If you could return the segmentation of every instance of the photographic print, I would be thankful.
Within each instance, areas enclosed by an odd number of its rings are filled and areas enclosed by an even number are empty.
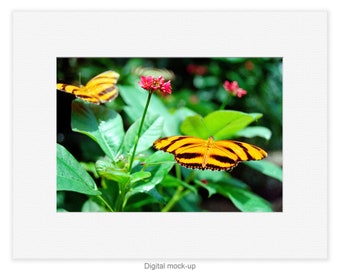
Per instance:
[[[269,57],[265,58],[228,57],[200,58],[66,58],[58,57],[56,61],[57,67],[57,142],[56,209],[60,212],[282,212],[282,58]]]
[[[263,12],[259,11],[177,12],[104,12],[18,11],[13,13],[13,211],[12,219],[13,259],[143,259],[143,264],[165,259],[326,259],[328,254],[327,163],[327,12]],[[97,31],[104,26],[113,31]]]

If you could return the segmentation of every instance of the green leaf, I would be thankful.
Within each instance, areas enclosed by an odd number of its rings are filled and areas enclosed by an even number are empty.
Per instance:
[[[98,178],[99,176],[97,171],[96,166],[94,162],[79,162],[84,169],[88,172],[89,172],[94,175],[95,178]]]
[[[160,151],[156,151],[144,161],[144,167],[151,167],[158,166],[164,164],[170,164],[172,167],[175,163],[174,156],[171,154],[166,152]]]
[[[101,180],[102,187],[98,189],[102,192],[101,198],[102,196],[102,199],[97,199],[97,197],[94,199],[97,203],[98,204],[103,206],[103,200],[109,204],[112,209],[114,209],[115,204],[119,195],[119,186],[120,184],[115,181],[107,180],[106,179],[102,179],[102,182]]]
[[[272,212],[271,204],[267,201],[261,197],[248,190],[238,188],[234,187],[229,187],[225,186],[224,188],[218,187],[217,189],[220,194],[225,196],[229,198],[237,208],[243,212]]]
[[[101,192],[97,188],[96,184],[92,178],[75,158],[61,145],[57,144],[57,190],[60,191],[62,190],[73,191],[89,195],[101,195]]]
[[[130,174],[125,171],[122,169],[115,167],[113,163],[107,158],[99,159],[96,163],[96,168],[100,176],[106,178],[104,179],[115,181],[119,183],[127,183],[130,179],[131,178]]]
[[[250,138],[258,136],[267,139],[265,140],[269,140],[270,139],[272,134],[270,130],[268,128],[260,126],[257,126],[253,127],[247,127],[237,132],[236,135],[238,137],[243,137]]]
[[[146,193],[154,199],[154,201],[158,202],[162,204],[165,204],[166,202],[163,196],[158,192],[156,188],[154,188],[152,189]]]
[[[107,210],[105,208],[98,204],[94,201],[90,199],[83,204],[81,211],[84,212],[107,212]]]
[[[141,193],[134,196],[125,207],[124,210],[125,211],[129,212],[133,211],[134,212],[141,211],[141,208],[145,206],[150,206],[153,204],[160,204],[164,205],[166,202],[162,195],[154,188],[148,192],[144,193]]]
[[[197,137],[204,139],[208,139],[212,135],[208,129],[205,124],[204,118],[201,117],[203,116],[198,115],[194,115],[186,118],[182,123],[180,128],[182,133],[186,135]]]
[[[217,191],[216,187],[204,183],[200,180],[195,179],[194,181],[198,186],[203,188],[207,190],[208,192],[208,197],[210,197],[215,194],[217,193]]]
[[[208,129],[212,134],[216,140],[224,139],[230,137],[236,133],[237,131],[241,130],[256,120],[263,116],[260,114],[255,114],[257,113],[247,114],[242,112],[236,111],[232,111],[223,110],[219,111],[216,111],[209,114],[203,119]]]
[[[72,102],[72,107],[71,126],[73,131],[82,133],[88,136],[98,143],[105,154],[113,160],[115,160],[118,155],[123,142],[124,132],[122,118],[117,112],[104,106],[101,106],[84,102],[78,99],[77,99]]]
[[[202,138],[203,139],[207,139],[212,135],[216,141],[217,140],[229,138],[239,131],[243,129],[250,124],[261,117],[262,117],[262,114],[256,113],[247,114],[242,112],[237,111],[225,110],[221,110],[219,111],[215,111],[209,114],[204,118],[196,115],[187,117],[183,122],[181,126],[181,131],[183,134]]]
[[[273,163],[263,160],[259,160],[261,161],[250,161],[243,163],[246,165],[264,174],[274,178],[280,181],[282,181],[282,168]]]
[[[233,186],[244,189],[249,187],[247,184],[240,180],[231,176],[230,174],[224,171],[220,171],[202,170],[196,170],[198,171],[194,174],[196,175],[196,179],[201,180],[208,180],[208,186],[210,182],[214,183],[218,185],[228,185]]]
[[[138,171],[140,172],[136,172],[131,175],[131,181],[130,183],[132,184],[141,180],[143,180],[149,178],[151,175],[151,173],[147,171]]]
[[[136,154],[140,153],[150,148],[155,140],[159,138],[162,132],[163,122],[163,118],[159,116],[153,115],[146,115],[142,129],[140,138],[136,150]],[[139,126],[140,128],[141,119],[139,119],[133,124],[132,124],[126,133],[124,140],[124,148],[126,153],[131,153],[136,142]]]
[[[144,168],[146,168],[151,174],[151,176],[146,183],[141,181],[135,183],[127,193],[126,196],[126,200],[127,202],[128,198],[135,194],[140,193],[146,193],[153,189],[153,188],[161,182],[171,169],[175,163],[171,162],[166,162],[166,160],[169,160],[169,156],[162,155],[167,153],[159,152],[160,151],[156,152],[147,159],[145,161]],[[157,161],[159,165],[155,166],[153,161]],[[163,157],[161,156],[166,157],[162,160],[156,157]],[[154,166],[150,166],[150,164],[152,165]]]
[[[225,172],[220,172],[214,171],[207,170],[203,171],[196,172],[196,176],[195,183],[201,187],[206,189],[209,193],[209,197],[214,194],[217,193],[219,188],[223,189],[227,186],[228,187],[234,187],[242,189],[249,189],[249,186],[245,183],[238,179],[233,177],[229,174]],[[203,183],[202,180],[206,180],[206,183]]]

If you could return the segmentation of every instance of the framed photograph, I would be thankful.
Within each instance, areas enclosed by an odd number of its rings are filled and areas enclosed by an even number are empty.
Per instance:
[[[215,259],[326,258],[327,254],[327,93],[327,13],[323,12],[14,12],[13,17],[13,252],[14,258],[95,259]]]
[[[282,58],[57,58],[57,76],[62,83],[58,83],[57,115],[57,211],[110,212],[192,212],[220,211],[263,212],[282,211]],[[98,73],[83,86],[64,83],[78,73],[84,75]],[[263,145],[265,150],[249,142]],[[76,155],[82,163],[77,162]],[[243,166],[242,161],[250,167]],[[247,91],[239,86],[244,85]]]

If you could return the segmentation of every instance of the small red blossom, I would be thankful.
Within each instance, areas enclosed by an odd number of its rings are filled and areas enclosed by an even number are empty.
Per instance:
[[[201,183],[206,184],[208,184],[208,180],[204,179],[203,180],[202,178]]]
[[[189,64],[187,67],[187,69],[188,73],[198,75],[203,75],[207,73],[207,68],[205,66],[194,64]]]
[[[165,96],[170,95],[172,92],[171,84],[170,80],[166,82],[165,82],[163,77],[161,76],[160,76],[157,78],[156,78],[152,76],[141,76],[140,80],[138,83],[142,88],[148,91],[154,92],[158,90]]]
[[[246,69],[250,71],[254,69],[255,65],[251,60],[249,60],[244,63],[246,64],[244,64]]]
[[[226,88],[224,89],[233,95],[238,97],[241,98],[248,93],[247,92],[247,91],[239,87],[237,82],[235,81],[230,82],[226,80],[222,87]]]
[[[168,81],[163,83],[163,85],[162,85],[160,90],[162,94],[166,96],[166,95],[170,95],[172,93],[172,89],[171,85],[170,80]]]

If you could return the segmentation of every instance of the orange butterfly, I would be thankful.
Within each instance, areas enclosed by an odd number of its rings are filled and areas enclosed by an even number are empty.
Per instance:
[[[226,140],[214,141],[211,136],[207,141],[199,138],[187,136],[169,136],[171,137],[160,138],[153,143],[154,148],[173,154],[177,163],[185,167],[203,170],[207,169],[214,170],[230,170],[236,166],[240,161],[260,160],[266,157],[267,153],[259,147],[247,143],[231,140]]]
[[[114,71],[110,70],[97,75],[93,78],[84,86],[80,86],[80,87],[68,84],[57,83],[56,88],[61,91],[67,92],[73,94],[77,97],[85,101],[97,104],[108,102],[114,99],[118,96],[118,89],[116,84],[120,75]]]

